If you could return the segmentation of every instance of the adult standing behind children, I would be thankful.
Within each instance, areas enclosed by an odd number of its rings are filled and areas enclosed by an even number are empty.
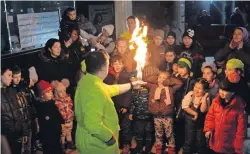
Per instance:
[[[75,113],[78,124],[77,123],[76,140],[76,144],[77,148],[81,154],[97,153],[108,154],[118,154],[120,153],[117,140],[118,139],[119,127],[117,114],[111,97],[124,93],[136,86],[145,84],[145,82],[139,81],[135,81],[130,83],[110,86],[103,83],[103,79],[104,80],[108,74],[109,62],[109,55],[105,52],[98,51],[89,53],[85,60],[87,73],[86,76],[82,77],[78,83],[78,85],[75,96]]]
[[[225,45],[225,47],[219,50],[214,56],[216,61],[230,60],[231,58],[235,58],[241,60],[244,64],[244,76],[248,83],[249,85],[250,83],[250,60],[249,62],[250,56],[250,48],[248,36],[248,31],[243,27],[239,27],[234,30],[233,37],[230,43]]]

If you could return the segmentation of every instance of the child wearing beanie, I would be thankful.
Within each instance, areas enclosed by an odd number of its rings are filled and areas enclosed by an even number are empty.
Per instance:
[[[204,56],[203,55],[203,49],[201,45],[195,40],[195,35],[196,37],[195,31],[192,29],[187,29],[183,34],[183,44],[176,49],[177,54],[179,54],[179,57],[191,57],[192,61],[193,61],[192,66],[192,70],[194,74],[193,77],[196,78],[200,77],[201,75],[201,71],[200,69],[202,64],[205,60]]]
[[[210,139],[209,141],[209,145],[213,152],[209,153],[226,153],[230,154],[232,153],[243,154],[242,147],[243,147],[243,143],[246,137],[247,123],[247,119],[245,111],[244,111],[246,106],[245,102],[237,95],[235,86],[236,87],[237,83],[240,79],[239,75],[235,73],[229,73],[227,77],[222,81],[220,83],[219,91],[219,95],[214,99],[205,119],[204,130],[206,138]]]
[[[171,31],[167,34],[167,36],[165,44],[166,49],[172,48],[173,50],[175,48],[176,44],[176,36],[175,32]]]
[[[191,73],[192,64],[192,60],[189,58],[180,58],[177,63],[178,67],[177,79],[181,80],[183,84],[181,88],[177,91],[174,97],[175,99],[175,106],[177,110],[176,116],[177,120],[176,125],[176,147],[178,152],[184,144],[184,140],[185,132],[183,128],[185,127],[184,118],[183,120],[181,104],[182,100],[187,93],[193,89],[194,81],[192,77],[192,71]]]
[[[65,149],[65,138],[67,142],[67,149],[73,149],[74,145],[73,144],[72,135],[73,121],[74,117],[73,108],[73,104],[72,100],[68,94],[66,92],[67,87],[69,87],[69,81],[70,80],[64,79],[60,82],[55,80],[51,82],[51,84],[54,90],[54,95],[55,103],[61,115],[64,120],[64,124],[62,124],[62,130],[61,141],[63,149]]]
[[[43,153],[46,154],[60,154],[62,153],[61,138],[61,126],[64,122],[64,121],[53,99],[53,94],[52,90],[53,90],[52,86],[47,82],[43,80],[42,80],[37,84],[37,88],[39,93],[39,100],[36,105],[36,108],[38,120],[40,128],[40,135],[42,143],[43,149]]]
[[[236,87],[234,87],[238,90],[236,92],[238,96],[239,96],[245,101],[247,106],[246,109],[247,114],[250,114],[250,89],[247,83],[246,78],[242,75],[244,75],[244,65],[242,61],[238,59],[233,58],[227,61],[226,66],[225,75],[228,76],[228,74],[233,73],[234,73],[238,74],[240,78],[239,82],[238,82]]]

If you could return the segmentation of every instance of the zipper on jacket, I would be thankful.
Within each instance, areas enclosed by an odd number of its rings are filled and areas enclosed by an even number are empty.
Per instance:
[[[224,114],[224,110],[223,108],[223,113],[222,113],[220,121],[219,126],[221,126],[222,121]],[[220,138],[220,133],[218,136],[217,144],[216,145],[216,149],[218,149],[219,140]],[[221,127],[219,127],[219,133],[220,131]]]

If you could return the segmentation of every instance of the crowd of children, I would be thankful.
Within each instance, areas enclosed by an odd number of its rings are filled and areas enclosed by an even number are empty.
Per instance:
[[[142,71],[142,79],[148,84],[112,98],[116,109],[120,127],[119,144],[122,154],[137,154],[141,153],[150,154],[153,146],[157,154],[167,153],[172,154],[180,153],[187,154],[210,154],[214,153],[223,154],[247,154],[246,149],[242,145],[249,140],[249,132],[247,133],[247,115],[250,111],[249,63],[242,55],[250,55],[246,50],[248,41],[244,28],[240,27],[234,31],[232,42],[218,52],[215,56],[215,62],[205,61],[202,47],[195,39],[195,31],[191,29],[186,30],[183,35],[183,45],[175,44],[176,34],[171,31],[167,34],[166,43],[164,39],[164,31],[160,29],[154,30],[153,39],[149,42],[145,65]],[[84,30],[80,30],[74,34],[72,30],[79,25],[79,20],[74,9],[69,8],[64,13],[59,34],[60,40],[53,39],[48,41],[45,50],[50,59],[44,61],[39,65],[35,65],[27,70],[21,69],[17,66],[11,67],[2,67],[1,76],[1,100],[2,138],[6,139],[13,154],[30,154],[39,149],[45,154],[59,154],[68,153],[75,148],[74,129],[75,125],[74,106],[74,92],[69,94],[67,89],[73,82],[73,92],[77,82],[72,76],[76,76],[76,72],[80,69],[81,77],[86,74],[82,61],[87,53],[84,52],[90,42],[96,49],[109,50],[110,62],[108,75],[103,82],[110,85],[117,84],[124,84],[136,79],[136,63],[133,52],[129,48],[129,40],[135,26],[135,17],[131,16],[127,19],[129,31],[125,33],[115,42],[109,38],[113,33],[114,25],[107,25],[103,27],[102,32],[98,37],[88,34]],[[65,75],[51,69],[52,64],[55,69],[63,69],[56,66],[70,66],[69,71]],[[69,48],[75,40],[82,45],[77,52]],[[67,64],[65,60],[72,58],[73,53],[77,57],[78,61],[73,60]],[[84,34],[89,41],[80,38],[80,34]],[[37,141],[41,139],[42,147],[38,146]],[[133,137],[136,142],[136,147],[132,146]],[[63,61],[59,61],[59,56]],[[69,72],[73,74],[67,76]],[[75,34],[77,38],[73,39]],[[221,61],[225,61],[224,65]]]

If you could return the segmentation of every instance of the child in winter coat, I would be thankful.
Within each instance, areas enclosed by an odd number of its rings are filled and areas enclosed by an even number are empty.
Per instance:
[[[172,49],[167,49],[165,53],[165,57],[161,64],[159,68],[159,70],[163,71],[167,71],[168,72],[173,73],[173,64],[175,61],[175,59],[176,55],[174,50]]]
[[[209,88],[208,92],[210,100],[213,100],[216,96],[218,94],[219,88],[219,84],[217,78],[216,80],[216,75],[217,69],[215,64],[211,62],[207,61],[202,64],[201,70],[203,74],[203,76],[202,77],[207,80],[209,84]]]
[[[182,100],[187,93],[193,89],[194,79],[193,81],[191,69],[192,67],[192,60],[189,58],[180,58],[177,63],[178,67],[178,70],[177,79],[181,80],[183,84],[181,88],[176,92],[174,97],[175,99],[175,106],[177,111],[176,113],[176,117],[177,119],[175,127],[176,131],[176,150],[179,151],[183,145],[184,144],[184,140],[185,132],[183,128],[185,127],[184,123],[183,116],[181,116],[183,112],[181,106]]]
[[[212,104],[206,116],[204,128],[205,136],[210,139],[209,144],[210,148],[212,149],[214,153],[243,154],[243,143],[246,138],[246,134],[247,126],[245,109],[246,105],[244,101],[237,95],[235,85],[236,87],[236,83],[240,80],[239,76],[235,73],[230,73],[227,78],[220,82],[219,95],[214,99]]]
[[[61,135],[62,131],[61,126],[64,122],[64,121],[55,103],[55,100],[53,100],[53,94],[52,90],[53,90],[52,86],[47,82],[43,80],[41,80],[37,85],[38,90],[39,92],[40,100],[37,102],[36,107],[37,115],[40,128],[40,133],[43,149],[43,153],[46,154],[61,154],[62,152],[61,139]]]
[[[75,8],[68,7],[70,8],[67,8],[64,12],[62,16],[62,20],[60,21],[60,25],[59,36],[60,42],[62,42],[69,39],[71,34],[70,34],[69,30],[73,28],[74,27],[78,27],[80,19],[81,18],[77,17],[76,10]]]
[[[121,126],[120,135],[119,140],[120,138],[120,147],[122,147],[122,154],[128,154],[129,151],[132,138],[131,127],[131,123],[129,119],[129,115],[128,110],[129,110],[132,99],[132,95],[131,91],[126,92],[126,93],[116,96],[112,98],[115,104],[115,107],[118,114],[119,120],[119,125]],[[115,84],[119,84],[130,83],[131,73],[128,73],[124,67],[124,61],[121,56],[117,55],[111,57],[111,67],[110,65],[108,76],[105,78],[104,83],[111,85]]]
[[[12,69],[13,74],[12,81],[12,85],[13,89],[17,92],[17,97],[20,104],[22,113],[26,123],[27,123],[29,130],[28,141],[25,145],[24,143],[22,149],[23,153],[31,153],[31,146],[34,145],[35,134],[37,133],[38,122],[36,116],[35,106],[34,104],[36,100],[35,101],[35,96],[31,86],[33,86],[33,84],[37,82],[38,78],[34,67],[32,67],[26,72],[22,72],[22,71],[18,66],[14,66]],[[26,74],[30,74],[28,78]]]
[[[73,144],[72,135],[73,121],[74,117],[73,108],[73,104],[72,100],[68,94],[66,92],[67,87],[69,87],[69,80],[65,79],[64,78],[61,82],[57,81],[52,81],[51,84],[54,89],[54,95],[55,103],[61,115],[64,120],[64,124],[62,124],[62,127],[61,142],[64,150],[65,144],[65,138],[67,142],[67,149],[72,149],[74,145]]]
[[[247,83],[246,79],[243,73],[245,71],[244,69],[244,65],[242,61],[238,59],[233,58],[228,61],[227,61],[226,65],[225,74],[227,76],[231,73],[235,73],[239,75],[240,77],[240,79],[235,88],[237,88],[236,93],[239,96],[246,102],[246,111],[249,116],[250,112],[250,88]]]
[[[199,78],[195,83],[195,85],[193,89],[193,91],[191,91],[186,95],[182,101],[182,108],[185,112],[185,140],[183,148],[183,154],[191,154],[194,152],[194,148],[196,148],[198,154],[204,154],[207,152],[206,147],[206,142],[205,135],[203,132],[203,128],[204,124],[205,116],[208,110],[210,104],[210,100],[208,96],[207,89],[208,91],[209,86],[208,82],[204,79],[203,78]],[[196,144],[198,146],[193,146]]]
[[[173,116],[175,111],[173,93],[182,86],[182,82],[176,79],[176,84],[173,85],[173,87],[166,86],[167,82],[171,79],[170,74],[167,72],[160,72],[158,77],[157,84],[152,84],[148,83],[147,86],[150,90],[149,99],[150,102],[149,107],[149,111],[154,115],[154,119],[155,131],[156,142],[155,146],[157,154],[161,154],[163,145],[162,139],[163,141],[164,130],[165,134],[168,141],[168,154],[174,154],[175,152],[175,141],[173,129]]]

